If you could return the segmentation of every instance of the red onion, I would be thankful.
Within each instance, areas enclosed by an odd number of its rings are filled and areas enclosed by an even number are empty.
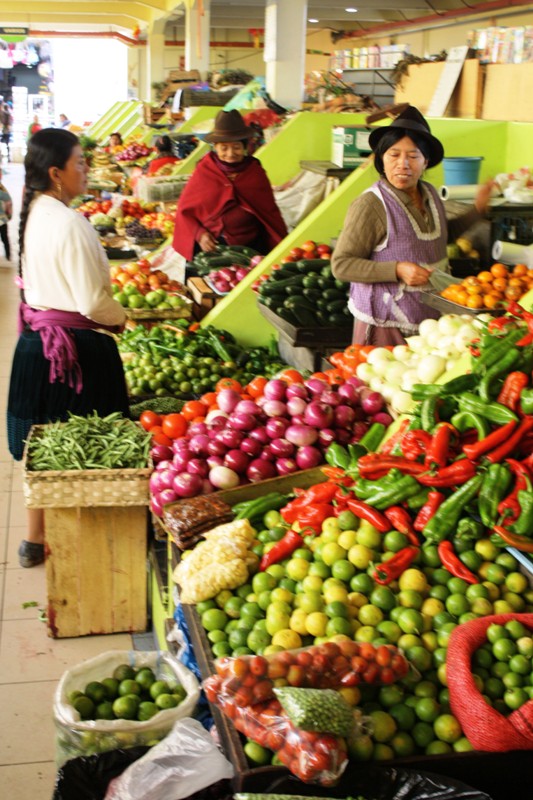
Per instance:
[[[326,382],[318,378],[309,378],[304,382],[304,386],[309,390],[312,395],[321,395],[323,391],[329,388],[329,384]]]
[[[384,405],[384,400],[381,394],[377,392],[371,392],[370,394],[361,396],[361,408],[369,415],[373,415],[381,411]]]
[[[155,470],[158,471],[169,468],[173,468],[173,461],[171,460],[163,460],[156,465]]]
[[[208,479],[204,479],[203,482],[202,490],[201,494],[209,494],[213,493],[214,489],[213,485],[212,485]]]
[[[323,428],[330,427],[331,424],[334,418],[333,410],[331,406],[324,404],[317,400],[313,400],[308,405],[304,414],[304,419],[305,423],[318,429]]]
[[[273,378],[266,383],[263,391],[264,397],[268,400],[277,400],[279,401],[284,399],[286,395],[286,383],[282,380]]]
[[[296,463],[299,469],[309,469],[318,466],[323,460],[320,450],[312,446],[305,446],[298,449],[296,455]]]
[[[184,453],[189,454],[190,450],[189,449],[189,440],[183,437],[173,439],[172,446],[172,450],[176,453]]]
[[[260,426],[252,430],[249,434],[250,438],[256,439],[258,441],[262,444],[267,444],[270,438],[268,435],[264,426]]]
[[[208,478],[211,484],[217,489],[230,489],[239,485],[239,475],[231,469],[225,466],[215,466],[210,470]]]
[[[205,422],[198,422],[196,423],[190,423],[187,429],[187,438],[191,439],[192,438],[198,435],[207,435],[208,431],[208,427]]]
[[[203,479],[199,475],[186,473],[180,473],[174,478],[173,487],[176,494],[179,498],[184,498],[193,497],[201,493],[203,486]]]
[[[162,517],[163,509],[158,496],[155,495],[150,498],[150,508],[153,513],[158,517]]]
[[[223,460],[220,456],[216,455],[210,455],[206,460],[207,466],[208,464],[209,469],[213,468],[214,466],[218,466],[223,465]]]
[[[278,417],[273,417],[267,421],[265,427],[265,431],[267,435],[270,439],[274,439],[283,437],[287,428],[289,427],[290,423],[286,418]]]
[[[225,426],[228,414],[218,409],[214,409],[208,413],[205,420],[210,428],[220,428]]]
[[[197,475],[203,478],[207,477],[209,470],[209,466],[206,460],[199,458],[193,458],[187,463],[186,473]]]
[[[393,419],[391,415],[386,412],[381,411],[376,414],[372,416],[371,421],[374,423],[381,423],[387,427],[392,424]]]
[[[304,420],[304,416],[303,414],[293,415],[290,421],[290,424],[299,424],[303,425],[306,424]]]
[[[309,392],[303,384],[294,383],[287,386],[286,391],[286,399],[298,398],[302,399],[307,400],[309,396]]]
[[[335,440],[340,444],[344,445],[351,441],[352,435],[353,435],[352,431],[344,428],[335,428]]]
[[[326,389],[320,396],[320,402],[334,407],[341,403],[341,399],[336,391],[330,389]]]
[[[255,415],[261,413],[261,410],[253,400],[240,400],[236,406],[234,410],[235,413],[241,413]]]
[[[352,431],[351,442],[356,442],[360,440],[364,435],[368,429],[369,426],[367,422],[359,421],[354,424]]]
[[[259,459],[269,461],[273,461],[275,457],[270,447],[270,445],[265,445],[262,449]]]
[[[150,453],[154,464],[158,464],[160,461],[171,459],[173,452],[171,448],[165,445],[161,445],[155,444],[151,449]]]
[[[246,472],[247,477],[252,483],[265,480],[276,476],[276,467],[272,462],[261,459],[255,459],[250,463]]]
[[[263,260],[263,256],[259,254],[254,256],[250,259],[250,267],[254,267],[258,264]]]
[[[217,394],[216,402],[219,408],[226,413],[231,413],[234,409],[241,399],[239,393],[232,389],[221,389]]]
[[[228,420],[230,427],[240,431],[248,431],[253,429],[256,425],[257,421],[254,415],[245,413],[239,413],[233,412],[230,416]]]
[[[158,494],[163,488],[161,484],[160,477],[160,472],[154,471],[151,475],[149,481],[149,487],[151,494]]]
[[[277,472],[280,475],[285,475],[293,473],[298,470],[298,466],[295,460],[291,458],[283,457],[277,459],[275,463]]]
[[[190,459],[190,455],[183,453],[176,453],[173,458],[172,463],[172,468],[175,473],[186,471],[187,465]]]
[[[244,437],[244,435],[241,431],[230,428],[226,428],[218,434],[217,433],[216,441],[219,441],[225,445],[226,447],[231,449],[239,447]]]
[[[290,425],[285,432],[285,438],[290,442],[298,447],[314,444],[318,438],[318,431],[314,428],[307,425]]]
[[[159,492],[165,489],[172,488],[173,484],[173,480],[177,473],[177,469],[173,468],[169,468],[169,469],[158,472],[159,484]]]
[[[244,439],[241,443],[240,447],[242,451],[251,456],[258,456],[260,453],[263,446],[261,442],[255,439],[250,436]]]
[[[238,449],[232,449],[224,456],[224,466],[228,467],[239,474],[244,473],[246,470],[250,461],[249,456],[245,453]]]
[[[335,439],[335,431],[330,428],[325,428],[318,431],[318,443],[323,447],[327,448]]]
[[[197,434],[192,437],[189,441],[189,449],[191,453],[195,455],[207,455],[209,451],[208,452],[208,447],[211,441],[207,434]]]
[[[348,405],[338,405],[334,410],[334,424],[339,427],[344,428],[350,428],[355,419],[355,410]]]
[[[359,398],[356,389],[356,387],[349,383],[344,383],[346,384],[341,384],[338,388],[338,394],[341,400],[350,405],[355,405],[359,402]]]
[[[272,440],[269,446],[272,453],[278,458],[286,458],[292,456],[295,450],[295,446],[285,438],[277,438]]]
[[[263,405],[263,410],[265,414],[269,417],[284,416],[287,414],[287,407],[285,403],[279,400],[268,399]]]
[[[346,379],[346,384],[348,384],[352,386],[357,389],[365,385],[363,381],[359,378],[356,376],[351,376]]]
[[[239,282],[245,278],[248,274],[250,270],[246,267],[238,267],[235,271],[235,276],[238,282]]]
[[[215,438],[210,440],[208,445],[207,450],[210,456],[222,456],[226,453],[228,448],[226,446],[219,438]]]
[[[295,397],[288,400],[286,406],[288,413],[293,417],[296,415],[300,415],[304,413],[307,405],[306,401],[302,398]]]
[[[160,504],[163,506],[170,503],[175,502],[179,499],[177,494],[174,489],[164,489],[158,494],[157,498]]]

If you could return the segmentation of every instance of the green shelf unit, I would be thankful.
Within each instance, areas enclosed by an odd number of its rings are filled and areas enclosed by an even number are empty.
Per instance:
[[[143,115],[143,104],[139,101],[124,101],[119,103],[115,103],[96,123],[87,130],[87,134],[93,138],[97,139],[100,144],[106,144],[110,134],[116,131],[120,132],[124,138],[138,133],[139,134],[143,133],[144,128]]]

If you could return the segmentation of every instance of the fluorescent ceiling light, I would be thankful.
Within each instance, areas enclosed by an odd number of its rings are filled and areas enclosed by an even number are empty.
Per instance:
[[[313,18],[309,18],[308,21],[310,23],[317,23],[320,21],[317,19]]]
[[[345,10],[348,13],[357,13],[358,9],[351,7],[345,8]]]

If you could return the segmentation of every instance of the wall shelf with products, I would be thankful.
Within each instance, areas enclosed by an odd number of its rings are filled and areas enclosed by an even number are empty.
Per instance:
[[[393,69],[379,68],[351,68],[342,70],[342,79],[344,83],[352,86],[354,93],[360,96],[369,96],[380,106],[391,104],[394,102],[395,87],[392,78]]]

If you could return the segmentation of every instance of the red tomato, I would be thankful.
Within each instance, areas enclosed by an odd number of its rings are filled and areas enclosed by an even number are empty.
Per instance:
[[[296,260],[302,259],[304,256],[304,251],[302,248],[298,247],[294,247],[289,251],[289,255],[295,259]]]
[[[317,253],[320,255],[332,254],[332,249],[329,245],[325,244],[318,244],[316,247]]]
[[[263,656],[257,655],[251,657],[249,663],[249,669],[252,674],[258,676],[262,676],[266,674],[268,666],[267,660]]]
[[[308,240],[301,245],[301,249],[305,251],[307,254],[309,251],[313,251],[315,250],[317,246],[315,242],[311,240]]]
[[[153,434],[153,428],[151,432],[152,434],[152,442],[156,444],[163,445],[170,447],[172,444],[172,439],[168,437],[164,432],[160,432]]]
[[[171,439],[178,438],[184,436],[188,426],[186,418],[180,413],[172,413],[167,415],[163,418],[162,425],[163,433],[167,435]]]
[[[229,377],[224,377],[217,382],[215,387],[217,392],[223,389],[231,389],[235,391],[240,393],[242,391],[242,387],[240,383],[236,379]]]
[[[150,431],[155,425],[161,425],[161,418],[158,414],[150,410],[146,410],[141,413],[140,419],[140,424],[146,431]]]
[[[196,418],[201,417],[205,417],[209,407],[205,405],[202,401],[198,400],[188,400],[183,406],[181,413],[187,421],[191,421]]]

